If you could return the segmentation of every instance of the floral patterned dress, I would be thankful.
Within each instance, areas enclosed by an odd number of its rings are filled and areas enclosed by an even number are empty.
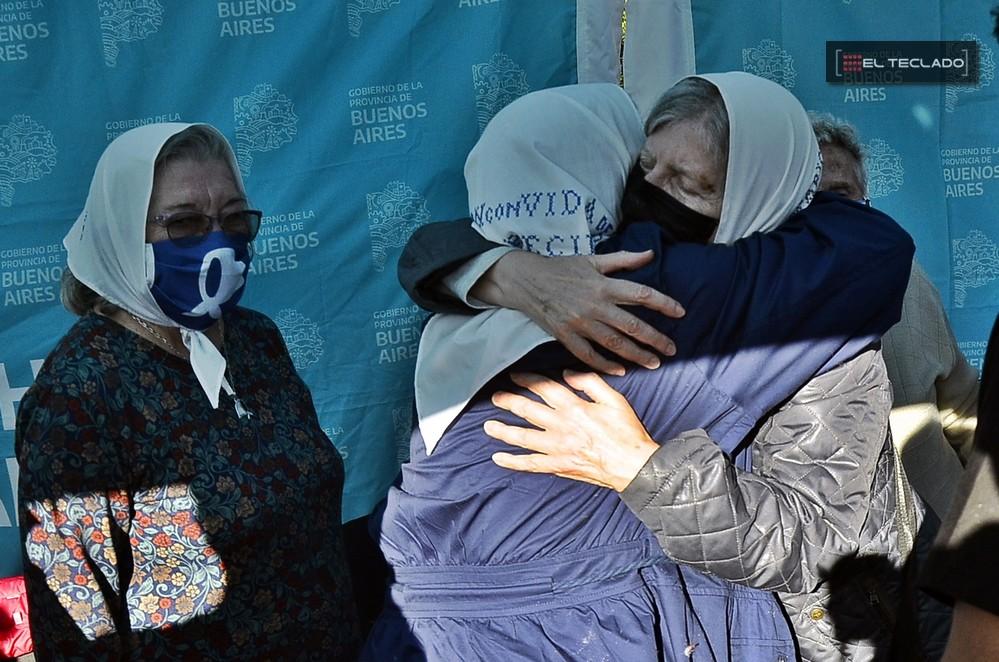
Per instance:
[[[225,344],[232,384],[251,416],[238,418],[232,399],[222,393],[218,410],[212,408],[188,364],[106,318],[91,314],[79,320],[53,351],[20,405],[15,443],[20,468],[19,505],[32,630],[39,659],[229,660],[341,660],[354,658],[359,638],[340,526],[343,463],[320,427],[309,392],[296,373],[277,327],[263,315],[239,308],[225,319]]]

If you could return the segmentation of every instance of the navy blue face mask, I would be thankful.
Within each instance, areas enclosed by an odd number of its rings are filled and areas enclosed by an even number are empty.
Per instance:
[[[244,291],[250,259],[249,244],[220,231],[215,231],[206,235],[202,241],[190,247],[179,246],[169,239],[147,244],[152,250],[154,262],[154,275],[150,291],[162,310],[170,319],[187,328],[200,331],[207,329],[224,314],[237,305]]]

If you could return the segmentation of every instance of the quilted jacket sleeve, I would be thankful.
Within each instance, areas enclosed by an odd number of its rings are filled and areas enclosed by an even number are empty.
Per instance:
[[[785,593],[811,592],[836,560],[858,550],[878,459],[886,447],[891,391],[880,351],[871,350],[810,381],[762,425],[753,442],[753,473],[737,470],[704,430],[693,430],[664,443],[620,496],[657,537],[668,556],[681,563],[746,586]]]

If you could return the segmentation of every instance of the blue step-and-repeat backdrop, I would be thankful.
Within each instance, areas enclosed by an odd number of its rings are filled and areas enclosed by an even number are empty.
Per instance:
[[[692,9],[697,71],[744,70],[773,79],[791,90],[810,110],[830,112],[855,123],[867,150],[872,203],[892,215],[915,237],[918,259],[940,291],[961,349],[980,371],[989,331],[999,309],[999,84],[995,80],[999,52],[989,11],[995,3],[988,0],[951,0],[927,2],[900,0],[825,0],[811,3],[786,0],[693,0]],[[980,43],[980,78],[977,86],[889,84],[846,86],[825,83],[825,41],[892,40],[974,40]]]
[[[233,144],[251,201],[265,212],[244,304],[269,314],[281,328],[300,374],[311,388],[321,422],[346,462],[345,519],[366,515],[383,496],[408,448],[414,360],[423,316],[398,285],[394,266],[406,238],[421,223],[466,215],[463,161],[487,120],[502,106],[527,91],[576,82],[575,3],[450,0],[443,2],[403,0],[229,0],[190,2],[153,0],[0,0],[0,421],[0,576],[19,573],[13,430],[17,403],[50,349],[74,320],[59,304],[59,280],[66,259],[60,241],[82,207],[97,158],[112,138],[133,127],[157,121],[205,121],[218,127]]]
[[[196,3],[165,0],[0,0],[0,559],[0,576],[20,572],[15,500],[17,469],[12,455],[16,406],[51,347],[74,320],[58,303],[58,282],[66,259],[60,241],[83,205],[93,167],[107,142],[129,128],[156,121],[205,121],[218,127],[234,145],[251,201],[266,212],[244,303],[270,315],[282,330],[299,372],[312,390],[323,427],[346,461],[345,520],[363,516],[382,498],[406,452],[412,409],[412,372],[423,316],[395,281],[395,262],[408,235],[422,223],[466,215],[463,160],[489,118],[507,102],[531,90],[587,80],[617,80],[622,0],[528,2],[515,0],[205,0]],[[742,69],[773,78],[798,95],[809,109],[830,111],[858,124],[869,152],[873,203],[895,215],[916,238],[919,258],[941,291],[965,353],[979,368],[990,323],[999,308],[999,225],[994,203],[999,172],[999,111],[988,1],[825,0],[821,3],[772,0],[629,0],[629,33],[645,42],[625,61],[626,80],[666,87],[695,63],[699,71]],[[824,40],[979,38],[982,44],[982,80],[978,87],[872,85],[847,88],[825,84]],[[675,55],[692,43],[689,60]]]

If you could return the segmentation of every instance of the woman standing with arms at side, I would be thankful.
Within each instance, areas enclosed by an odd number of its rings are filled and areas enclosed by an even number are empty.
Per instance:
[[[208,125],[154,124],[127,131],[108,146],[97,166],[85,208],[63,242],[69,254],[62,299],[80,318],[54,349],[20,406],[15,443],[20,467],[19,508],[33,633],[39,659],[323,660],[352,658],[358,635],[340,528],[343,464],[320,428],[309,392],[296,373],[278,329],[266,316],[236,306],[244,288],[261,212],[250,209],[230,145]]]

